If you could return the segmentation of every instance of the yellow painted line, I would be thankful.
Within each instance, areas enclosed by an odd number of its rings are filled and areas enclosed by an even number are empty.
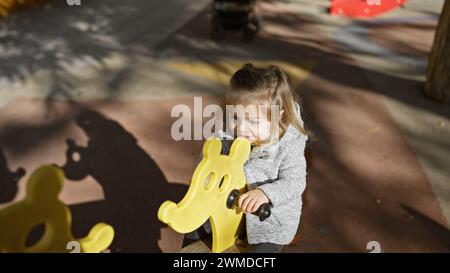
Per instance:
[[[247,61],[232,60],[213,63],[210,63],[202,61],[167,61],[166,64],[173,69],[189,75],[205,79],[227,86],[232,75],[236,71],[246,63]],[[299,63],[293,63],[282,61],[272,60],[274,61],[252,61],[252,64],[258,67],[266,67],[270,65],[277,65],[289,75],[294,86],[298,86],[302,81],[306,79],[316,65],[317,61],[307,61]]]
[[[0,0],[0,17],[4,17],[19,9],[32,6],[38,4],[46,2],[46,0]]]

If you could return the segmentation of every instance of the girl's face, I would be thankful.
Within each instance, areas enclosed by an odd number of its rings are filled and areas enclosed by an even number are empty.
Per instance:
[[[247,138],[251,143],[267,141],[271,139],[271,134],[272,122],[268,118],[267,111],[263,111],[261,106],[256,106],[254,107],[246,107],[245,112],[239,111],[235,111],[229,114],[233,116],[229,118],[230,124],[229,123],[230,129],[234,134],[234,136]]]

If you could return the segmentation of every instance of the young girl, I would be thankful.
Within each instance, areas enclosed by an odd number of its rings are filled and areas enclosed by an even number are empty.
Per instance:
[[[235,72],[230,81],[230,88],[226,91],[222,105],[226,119],[227,130],[219,130],[218,134],[223,140],[222,153],[228,154],[231,144],[231,140],[237,137],[245,137],[250,141],[252,148],[249,159],[244,166],[247,182],[248,191],[240,196],[238,205],[246,215],[246,222],[247,238],[249,245],[247,252],[266,253],[280,252],[283,246],[289,244],[296,234],[300,219],[302,204],[302,194],[306,185],[306,163],[304,152],[308,134],[304,128],[300,113],[300,107],[294,99],[295,93],[289,82],[288,76],[278,66],[271,66],[267,68],[257,68],[250,64],[245,64],[242,68]],[[252,214],[264,203],[270,203],[272,215],[264,221],[260,221],[258,217]],[[201,229],[186,235],[184,245],[212,231],[208,222]],[[251,106],[245,116],[226,112],[226,105],[234,105]],[[271,110],[274,105],[276,110]],[[273,117],[278,117],[274,122]]]

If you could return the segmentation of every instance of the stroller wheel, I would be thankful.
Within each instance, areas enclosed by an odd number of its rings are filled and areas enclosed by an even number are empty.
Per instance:
[[[210,34],[212,39],[217,40],[215,41],[223,40],[225,38],[226,34],[226,32],[224,28],[219,25],[214,25],[212,29]]]
[[[249,42],[253,40],[256,33],[254,29],[247,27],[245,28],[244,29],[242,35],[242,41],[247,42]]]
[[[261,27],[261,18],[257,16],[255,16],[250,18],[249,23],[250,28],[252,28],[256,34],[257,33],[260,31]]]

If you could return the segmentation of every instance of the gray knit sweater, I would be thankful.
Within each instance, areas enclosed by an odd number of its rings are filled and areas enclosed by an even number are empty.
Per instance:
[[[244,165],[244,169],[246,176],[249,190],[259,188],[266,194],[272,205],[272,215],[262,223],[257,216],[250,214],[246,214],[246,219],[247,237],[250,244],[262,243],[267,242],[284,245],[289,244],[296,234],[300,219],[302,206],[302,194],[306,186],[306,162],[304,154],[305,146],[308,137],[299,132],[293,125],[290,125],[281,139],[277,142],[267,146],[259,147],[252,149],[249,159]],[[223,141],[223,152],[228,153],[232,142],[226,139],[229,137],[221,132],[220,136]],[[299,104],[295,103],[298,115],[303,124],[300,114],[300,109]]]

